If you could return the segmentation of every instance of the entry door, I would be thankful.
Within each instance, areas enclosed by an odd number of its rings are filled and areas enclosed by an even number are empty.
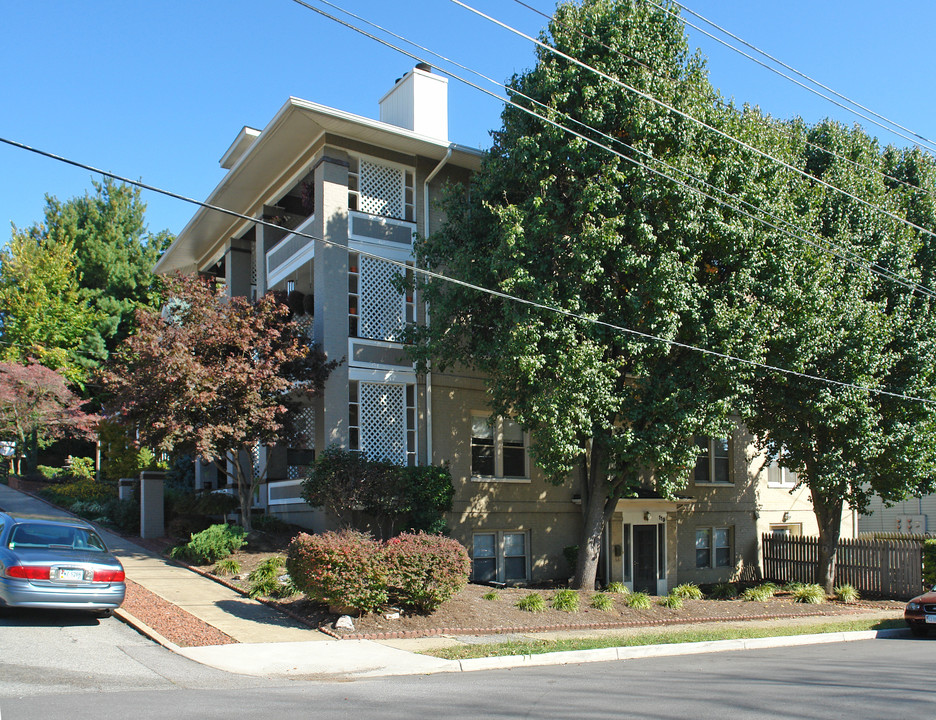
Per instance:
[[[656,594],[657,590],[657,525],[633,525],[633,542],[634,546],[633,559],[633,583],[635,591],[642,591]]]

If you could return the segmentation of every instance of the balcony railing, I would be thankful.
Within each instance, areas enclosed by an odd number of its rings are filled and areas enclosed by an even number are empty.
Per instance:
[[[296,234],[301,233],[310,234],[315,219],[314,215],[308,217],[298,226],[294,232],[287,235],[271,249],[267,252],[266,257],[267,287],[271,287],[284,278],[296,268],[314,257],[314,243],[311,238]]]

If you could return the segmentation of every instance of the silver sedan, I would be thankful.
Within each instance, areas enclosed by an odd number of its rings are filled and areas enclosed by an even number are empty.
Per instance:
[[[109,552],[93,527],[79,520],[60,520],[32,517],[16,517],[0,511],[0,608],[9,607],[86,610],[108,615],[123,602],[126,590],[124,569],[118,560]]]

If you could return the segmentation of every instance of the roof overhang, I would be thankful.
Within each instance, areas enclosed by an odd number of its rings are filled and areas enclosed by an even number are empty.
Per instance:
[[[441,161],[450,149],[454,150],[448,164],[478,171],[484,151],[418,134],[400,127],[291,97],[240,156],[206,200],[206,204],[248,216],[266,200],[285,171],[324,134],[331,134],[405,154]],[[235,234],[245,221],[240,217],[201,206],[156,264],[155,272],[191,271],[223,250],[223,243]]]

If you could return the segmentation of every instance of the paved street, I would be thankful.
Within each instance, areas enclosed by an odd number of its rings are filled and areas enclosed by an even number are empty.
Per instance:
[[[47,678],[21,678],[25,692],[11,692],[11,685],[0,685],[0,714],[3,720],[44,720],[59,717],[82,720],[181,718],[209,719],[293,717],[418,718],[684,718],[703,719],[822,718],[875,719],[897,717],[928,718],[935,714],[931,670],[936,641],[904,638],[555,667],[360,680],[352,682],[320,682],[310,679],[271,683],[210,673],[179,676],[179,667],[157,652],[150,654],[130,643],[127,655],[148,669],[134,691],[132,677],[108,678],[84,693],[62,690],[64,685],[52,681],[71,672],[63,667],[46,668]],[[5,657],[0,673],[5,677],[10,665]],[[162,669],[170,672],[157,679]]]

